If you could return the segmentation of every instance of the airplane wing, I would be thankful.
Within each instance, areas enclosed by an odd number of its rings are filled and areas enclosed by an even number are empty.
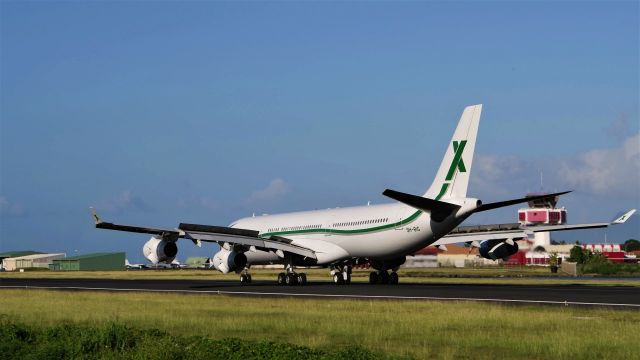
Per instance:
[[[102,221],[93,208],[91,208],[95,223],[96,228],[128,232],[152,234],[152,235],[159,236],[166,240],[175,241],[181,238],[189,239],[199,247],[202,241],[207,242],[215,242],[221,245],[225,243],[233,245],[240,245],[248,247],[254,247],[259,250],[289,253],[312,259],[317,259],[315,252],[311,249],[293,244],[290,239],[278,236],[273,236],[266,238],[259,237],[259,231],[227,227],[181,223],[177,229],[168,229],[117,224]]]
[[[518,223],[498,224],[474,226],[462,226],[455,229],[435,242],[431,245],[443,245],[464,242],[477,242],[487,240],[517,240],[527,238],[534,233],[539,232],[565,231],[570,230],[586,229],[607,227],[624,223],[632,215],[636,212],[636,209],[632,209],[610,222],[604,223],[573,224],[569,225],[548,225],[522,226]]]
[[[280,251],[298,255],[308,258],[316,259],[315,252],[308,248],[292,244],[292,240],[284,237],[276,236],[265,238],[260,237],[258,231],[215,226],[181,223],[178,229],[182,231],[185,237],[192,240],[234,244],[250,247],[254,247],[259,250],[276,251]]]
[[[436,246],[450,244],[466,242],[480,242],[486,240],[503,240],[512,239],[517,240],[529,237],[529,233],[521,227],[519,223],[508,223],[506,224],[497,224],[473,226],[462,226],[458,227],[432,244]]]

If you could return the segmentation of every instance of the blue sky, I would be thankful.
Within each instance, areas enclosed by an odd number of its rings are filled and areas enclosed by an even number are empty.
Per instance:
[[[0,6],[0,250],[26,249],[74,252],[125,250],[131,260],[140,259],[145,236],[94,230],[87,208],[93,204],[107,221],[173,227],[182,222],[224,225],[247,215],[388,202],[380,193],[386,188],[421,194],[430,183],[464,106],[483,102],[484,108],[469,194],[492,202],[539,190],[542,170],[544,190],[576,190],[562,200],[572,223],[608,220],[621,210],[640,206],[639,65],[639,6],[637,2],[453,2],[300,3],[118,2],[4,2]],[[516,220],[517,207],[475,215],[467,223],[508,222]],[[610,242],[640,237],[640,222],[636,216],[628,225],[606,232]],[[557,233],[557,240],[603,241],[604,230]],[[179,256],[211,254],[212,248],[196,249],[186,243]]]

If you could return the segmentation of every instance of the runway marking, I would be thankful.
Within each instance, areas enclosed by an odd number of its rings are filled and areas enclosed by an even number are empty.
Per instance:
[[[540,304],[560,305],[599,306],[630,307],[640,308],[640,304],[628,304],[566,301],[538,300],[504,299],[482,298],[447,297],[417,296],[366,295],[321,294],[297,293],[261,292],[237,291],[205,290],[146,289],[112,288],[90,287],[35,286],[26,286],[12,285],[6,286],[2,285],[0,288],[35,289],[50,290],[75,290],[98,291],[131,292],[172,293],[205,294],[230,295],[244,295],[253,296],[257,295],[305,297],[335,298],[354,299],[376,299],[399,300],[439,300],[488,302],[507,303]]]

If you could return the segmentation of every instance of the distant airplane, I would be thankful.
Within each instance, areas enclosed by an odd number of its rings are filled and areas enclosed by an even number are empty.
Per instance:
[[[125,265],[126,269],[142,269],[147,268],[147,266],[143,264],[140,263],[136,264],[132,264],[127,260],[129,259],[125,259]]]
[[[178,251],[176,241],[181,238],[188,239],[198,246],[203,242],[217,242],[222,248],[213,256],[213,266],[223,273],[234,271],[240,274],[241,283],[251,282],[249,266],[259,264],[282,264],[285,270],[276,277],[279,284],[306,284],[306,274],[294,271],[297,266],[321,266],[330,268],[335,283],[350,283],[352,265],[367,260],[376,271],[370,273],[369,283],[398,283],[397,271],[409,255],[429,245],[442,245],[455,242],[467,242],[480,248],[480,254],[487,259],[507,258],[519,250],[514,240],[535,232],[603,227],[624,222],[636,210],[632,210],[611,223],[525,227],[507,230],[491,227],[481,228],[471,234],[454,231],[464,220],[475,213],[565,194],[569,191],[490,203],[466,196],[482,105],[476,105],[465,108],[433,182],[421,197],[388,189],[382,193],[398,203],[289,213],[243,218],[226,227],[181,223],[176,230],[114,224],[102,221],[92,208],[97,228],[149,234],[154,235],[143,247],[144,256],[155,264],[172,262]]]
[[[150,267],[150,268],[155,269],[181,269],[186,267],[187,266],[180,263],[180,262],[174,259],[171,260],[173,261],[157,262],[151,262],[153,263]]]

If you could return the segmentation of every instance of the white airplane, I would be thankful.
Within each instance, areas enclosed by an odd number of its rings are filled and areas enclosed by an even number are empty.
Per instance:
[[[233,271],[240,274],[240,282],[251,282],[249,266],[260,264],[282,264],[285,270],[277,276],[278,284],[306,284],[306,274],[295,272],[295,267],[321,266],[330,268],[335,283],[350,283],[352,265],[367,260],[377,272],[370,272],[369,282],[397,284],[398,280],[397,270],[405,261],[407,256],[429,245],[443,246],[448,243],[467,242],[480,248],[481,255],[488,258],[507,258],[518,251],[514,240],[539,231],[553,231],[600,227],[622,223],[636,210],[632,210],[610,223],[539,226],[527,228],[505,229],[496,226],[478,227],[472,233],[455,228],[474,213],[569,193],[564,192],[484,204],[479,199],[467,197],[467,192],[482,105],[473,105],[465,108],[433,183],[421,197],[387,189],[382,193],[398,202],[389,204],[310,211],[242,218],[225,227],[182,223],[175,229],[165,229],[104,223],[92,209],[97,228],[151,234],[151,239],[144,245],[143,254],[153,263],[170,263],[177,254],[177,240],[181,238],[192,240],[198,247],[203,242],[217,242],[222,248],[213,256],[213,266],[224,274]]]
[[[126,269],[142,269],[146,268],[146,265],[139,263],[132,264],[127,260],[129,259],[125,259],[125,265]]]

